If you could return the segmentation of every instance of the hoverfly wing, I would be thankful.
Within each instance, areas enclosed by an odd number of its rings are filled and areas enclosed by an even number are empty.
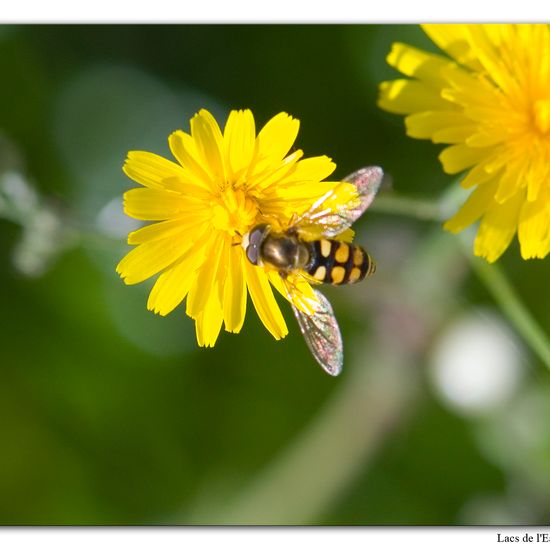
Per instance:
[[[356,207],[346,210],[346,217],[353,221],[357,220],[372,203],[378,191],[383,180],[383,170],[377,166],[368,166],[360,169],[345,177],[342,181],[354,184],[357,190],[359,198],[359,203]]]
[[[305,340],[313,356],[325,371],[332,376],[336,376],[341,372],[343,364],[343,345],[340,330],[330,303],[324,295],[314,289],[314,292],[318,301],[315,312],[311,315],[306,314],[300,310],[291,302],[293,310]]]
[[[360,217],[373,201],[383,179],[383,170],[375,165],[357,170],[342,180],[343,183],[352,183],[356,188],[359,201],[355,200],[338,206],[336,210],[324,207],[325,202],[335,194],[336,190],[330,191],[316,201],[307,212],[299,217],[296,223],[306,229],[308,225],[321,227],[324,236],[331,238],[341,233],[347,229]]]

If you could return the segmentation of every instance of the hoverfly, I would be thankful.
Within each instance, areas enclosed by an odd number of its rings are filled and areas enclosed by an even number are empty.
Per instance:
[[[378,166],[361,168],[341,181],[355,185],[358,197],[334,209],[324,207],[325,202],[335,194],[335,190],[329,191],[319,199],[303,214],[292,220],[289,228],[283,232],[275,232],[269,224],[261,224],[254,227],[243,238],[242,242],[248,261],[257,266],[268,265],[278,270],[305,340],[314,357],[325,371],[335,377],[341,372],[343,363],[343,347],[341,334],[331,305],[323,294],[314,289],[314,305],[310,314],[306,314],[293,303],[293,290],[288,278],[294,274],[302,274],[308,280],[336,285],[358,282],[375,271],[375,262],[365,250],[359,246],[343,242],[334,238],[351,226],[371,204],[383,180],[383,171]],[[321,238],[308,238],[308,226],[321,231]]]

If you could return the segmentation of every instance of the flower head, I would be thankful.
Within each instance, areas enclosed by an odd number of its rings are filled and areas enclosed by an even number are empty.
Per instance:
[[[450,145],[443,150],[439,157],[445,171],[451,174],[468,171],[461,183],[464,188],[474,188],[463,206],[445,225],[446,230],[457,232],[481,219],[474,246],[474,253],[493,262],[504,252],[517,232],[523,259],[542,258],[550,252],[550,28],[546,25],[450,25],[423,25],[424,31],[449,57],[424,52],[404,44],[394,44],[387,62],[412,79],[395,80],[381,84],[379,106],[391,112],[407,115],[405,119],[407,134],[412,137]]]
[[[190,120],[190,133],[179,130],[168,136],[169,147],[177,163],[149,152],[135,151],[129,153],[123,171],[142,186],[124,193],[124,210],[130,217],[155,222],[128,234],[128,244],[138,245],[119,262],[117,271],[127,284],[135,284],[159,274],[149,296],[147,307],[160,315],[167,315],[186,298],[186,313],[195,320],[198,344],[202,346],[214,346],[222,325],[230,332],[239,332],[243,326],[248,292],[263,324],[276,339],[284,338],[288,330],[272,291],[270,283],[288,299],[288,295],[278,273],[268,267],[253,266],[245,257],[241,244],[242,237],[256,225],[266,223],[283,232],[294,217],[306,211],[308,207],[331,189],[338,189],[331,198],[332,204],[340,192],[346,201],[356,189],[350,184],[321,181],[333,172],[335,165],[326,155],[303,160],[301,149],[288,154],[297,136],[300,122],[285,113],[276,114],[256,135],[254,118],[249,110],[231,112],[222,132],[212,115],[207,110],[202,110]],[[314,295],[307,281],[297,274],[292,282],[294,290],[292,300],[297,307],[305,308]]]

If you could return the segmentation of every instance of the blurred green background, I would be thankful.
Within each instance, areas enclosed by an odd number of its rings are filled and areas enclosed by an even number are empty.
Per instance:
[[[326,154],[337,162],[337,178],[368,164],[382,165],[390,180],[382,194],[401,194],[435,201],[454,182],[440,170],[435,145],[406,138],[402,119],[376,109],[377,83],[398,76],[384,61],[392,42],[401,41],[435,51],[418,26],[332,25],[29,26],[0,27],[0,276],[2,313],[0,339],[0,524],[335,524],[339,525],[542,524],[550,521],[550,375],[512,329],[470,267],[455,237],[444,233],[439,224],[381,212],[375,207],[356,224],[358,239],[378,261],[377,275],[358,286],[326,290],[342,327],[346,357],[343,375],[335,380],[321,371],[309,354],[287,304],[281,304],[291,333],[278,343],[262,327],[250,305],[241,335],[222,333],[214,350],[197,348],[193,324],[181,307],[164,319],[145,309],[151,282],[127,288],[115,273],[115,265],[128,249],[124,236],[135,224],[121,214],[121,193],[134,185],[120,170],[128,149],[149,150],[168,157],[167,137],[174,129],[188,129],[188,120],[201,106],[210,109],[222,125],[231,108],[252,108],[258,127],[282,110],[302,121],[297,145],[308,156]],[[499,262],[542,327],[550,325],[549,262],[522,262],[515,244]]]

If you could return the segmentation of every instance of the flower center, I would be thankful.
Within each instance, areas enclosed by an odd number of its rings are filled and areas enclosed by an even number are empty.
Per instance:
[[[249,231],[254,224],[256,220],[258,212],[258,206],[255,199],[251,197],[241,188],[235,190],[232,186],[228,186],[217,195],[212,202],[212,210],[213,212],[212,223],[216,229],[227,232],[232,236],[238,233],[242,235]]]
[[[534,122],[536,127],[541,134],[546,134],[550,128],[550,100],[546,99],[538,100],[534,103],[533,110]]]

